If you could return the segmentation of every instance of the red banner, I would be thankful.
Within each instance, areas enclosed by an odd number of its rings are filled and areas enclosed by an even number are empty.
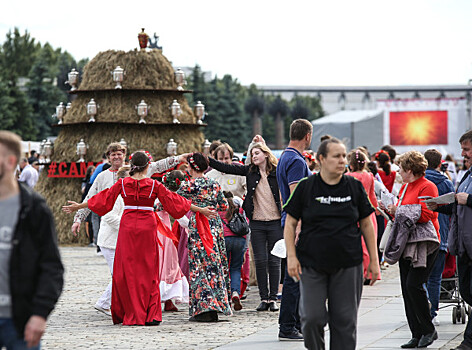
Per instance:
[[[96,166],[102,162],[95,163],[93,162],[83,162],[71,163],[61,162],[59,163],[55,162],[51,162],[48,166],[47,173],[48,171],[48,177],[63,178],[84,178],[86,174],[86,171],[89,166]]]
[[[404,112],[390,112],[390,145],[448,145],[448,111],[406,111]]]

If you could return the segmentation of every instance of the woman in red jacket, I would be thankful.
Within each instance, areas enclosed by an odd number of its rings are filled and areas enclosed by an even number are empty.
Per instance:
[[[435,341],[438,336],[432,321],[426,292],[423,286],[427,281],[434,264],[438,251],[436,250],[427,256],[426,267],[413,267],[410,260],[400,258],[399,263],[401,285],[407,319],[412,336],[411,340],[400,347],[404,348],[427,347]],[[400,165],[400,169],[399,173],[402,178],[404,183],[399,192],[400,199],[396,206],[392,205],[388,207],[390,213],[394,215],[398,206],[402,205],[421,204],[421,215],[417,222],[422,223],[432,222],[440,241],[438,218],[438,214],[428,209],[425,203],[421,201],[421,197],[429,196],[434,197],[438,197],[438,190],[435,184],[428,180],[424,176],[428,164],[425,158],[420,152],[414,151],[410,151],[403,154],[399,159]]]

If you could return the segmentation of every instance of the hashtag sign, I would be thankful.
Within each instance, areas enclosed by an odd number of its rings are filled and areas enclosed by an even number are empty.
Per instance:
[[[55,172],[57,167],[57,163],[56,162],[52,162],[49,166],[48,173],[48,177],[54,177]]]

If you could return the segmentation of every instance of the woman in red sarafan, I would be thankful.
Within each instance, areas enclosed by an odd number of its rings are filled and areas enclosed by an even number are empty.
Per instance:
[[[197,211],[206,216],[214,216],[218,214],[207,208],[201,208],[191,205],[190,201],[171,191],[157,181],[146,177],[147,170],[149,163],[149,157],[143,152],[136,152],[131,158],[131,177],[125,178],[81,204],[73,202],[68,206],[64,206],[64,211],[71,212],[86,207],[101,216],[112,210],[116,198],[121,194],[125,204],[124,211],[120,224],[115,256],[112,292],[112,303],[111,310],[114,324],[122,323],[126,325],[158,325],[162,320],[162,314],[159,287],[159,268],[157,228],[158,224],[153,209],[154,202],[157,197],[165,210],[172,216],[178,218],[182,217],[188,210]]]

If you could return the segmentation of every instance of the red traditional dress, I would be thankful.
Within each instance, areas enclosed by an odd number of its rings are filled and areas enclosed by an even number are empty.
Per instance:
[[[162,314],[159,287],[159,267],[157,231],[157,224],[153,209],[154,202],[157,197],[165,210],[173,217],[182,217],[190,208],[191,202],[168,189],[158,181],[147,178],[138,180],[129,177],[117,182],[110,188],[102,191],[88,200],[88,207],[98,215],[103,216],[112,209],[117,196],[121,194],[125,205],[120,225],[114,263],[112,289],[112,302],[111,309],[114,324],[123,323],[123,325],[143,325],[147,322],[162,321]]]

